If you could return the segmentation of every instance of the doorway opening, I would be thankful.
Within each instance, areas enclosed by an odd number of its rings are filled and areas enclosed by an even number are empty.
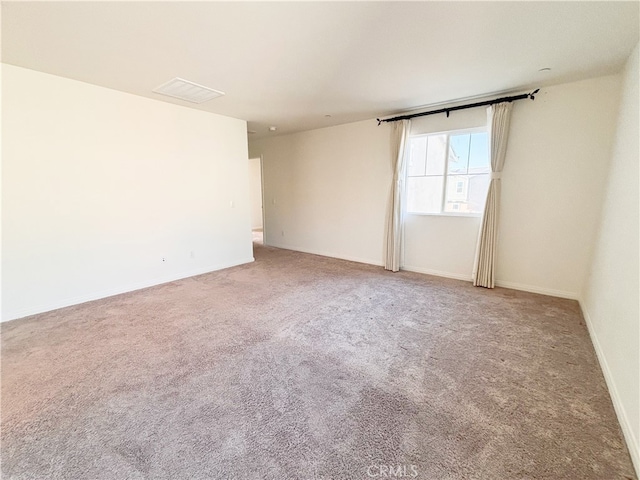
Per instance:
[[[251,223],[253,244],[264,245],[264,220],[263,197],[262,159],[261,157],[249,159],[249,180],[251,208]]]

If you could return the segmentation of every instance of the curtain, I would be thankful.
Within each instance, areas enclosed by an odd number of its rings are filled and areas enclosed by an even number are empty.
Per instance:
[[[392,138],[392,151],[391,162],[393,173],[393,181],[390,194],[387,217],[385,247],[385,269],[395,272],[399,271],[400,266],[402,223],[402,218],[403,212],[402,205],[402,201],[404,194],[405,168],[405,150],[410,129],[411,124],[410,120],[401,120],[393,123]]]
[[[473,285],[489,288],[495,288],[495,261],[498,225],[498,216],[501,184],[500,177],[504,165],[512,103],[505,102],[499,104],[491,105],[487,109],[489,132],[489,142],[491,166],[491,177],[479,234],[474,263],[473,274]]]

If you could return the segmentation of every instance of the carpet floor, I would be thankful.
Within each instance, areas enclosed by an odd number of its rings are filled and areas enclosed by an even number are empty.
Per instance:
[[[2,324],[2,479],[365,479],[369,478],[466,479],[624,479],[636,478],[577,302],[505,289],[485,290],[464,282],[405,272],[393,274],[376,267],[256,245],[256,262]]]

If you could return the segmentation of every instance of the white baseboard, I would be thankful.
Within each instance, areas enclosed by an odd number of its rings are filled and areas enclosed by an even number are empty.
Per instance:
[[[401,267],[401,270],[430,275],[460,280],[466,281],[470,282],[472,279],[471,275],[458,274],[449,272],[445,272],[431,269],[425,269],[425,268],[406,265]]]
[[[562,298],[578,300],[580,296],[575,292],[571,292],[546,288],[511,282],[496,281],[496,286]],[[345,260],[379,266],[383,266],[384,262],[358,257],[340,255],[329,252],[303,248],[294,246],[274,243],[266,245],[282,249],[296,251]],[[472,281],[472,275],[468,275],[436,270],[408,265],[403,265],[401,270],[466,281]]]
[[[255,261],[254,256],[237,261],[200,268],[183,272],[169,276],[157,277],[140,282],[123,285],[110,289],[94,292],[89,294],[66,298],[54,302],[32,306],[28,308],[8,312],[4,314],[0,322],[5,322],[74,305],[104,298],[158,285],[223,269],[248,263]]]
[[[496,286],[506,288],[540,294],[569,299],[578,300],[578,294],[576,293],[539,287],[512,282],[496,281]],[[400,268],[403,270],[459,280],[472,282],[472,275],[467,275],[454,273],[422,268],[423,267],[408,266],[404,266]]]
[[[575,300],[579,300],[579,296],[578,293],[551,289],[540,287],[517,283],[512,282],[496,281],[496,286],[506,288],[551,296],[555,297],[564,298]]]
[[[609,367],[604,353],[596,335],[591,318],[582,301],[579,300],[580,307],[593,345],[611,397],[615,412],[622,430],[637,476],[640,476],[640,444],[635,436],[623,405],[620,399],[614,380],[613,376]]]
[[[318,250],[302,248],[294,246],[270,243],[266,246],[271,246],[277,248],[288,250],[296,251],[320,256],[327,257],[344,260],[360,263],[378,266],[383,266],[383,263],[379,260],[374,260],[361,257],[357,257],[351,256],[332,253]]]

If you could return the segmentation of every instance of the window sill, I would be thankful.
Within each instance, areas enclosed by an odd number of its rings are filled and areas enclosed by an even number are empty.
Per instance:
[[[420,213],[406,212],[405,215],[418,216],[423,216],[446,217],[464,217],[479,218],[483,215],[480,213],[448,213],[450,212],[444,213]]]

